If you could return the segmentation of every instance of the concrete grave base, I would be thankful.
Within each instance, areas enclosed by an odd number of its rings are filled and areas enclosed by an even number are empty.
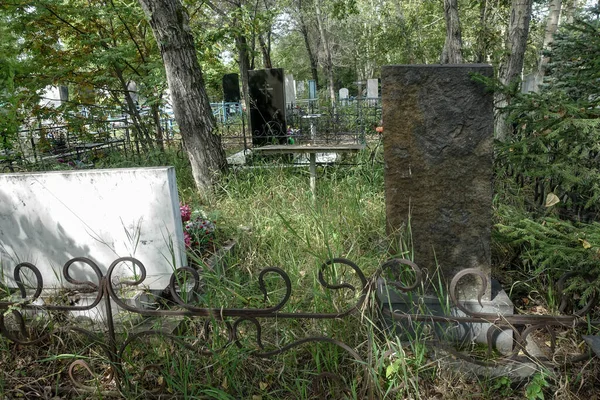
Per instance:
[[[475,343],[487,345],[487,331],[491,324],[487,323],[443,322],[418,322],[408,319],[394,323],[391,319],[385,319],[385,324],[387,329],[393,330],[403,340],[409,340],[414,339],[417,332],[429,332],[442,339],[461,345]],[[461,317],[467,316],[459,309],[450,305],[450,299],[447,304],[443,304],[437,296],[425,294],[410,293],[406,294],[398,292],[385,284],[385,280],[380,278],[377,283],[377,298],[383,308],[404,314]],[[495,314],[500,318],[504,315],[514,315],[514,307],[506,293],[496,281],[492,281],[492,299],[488,301],[482,300],[482,307],[476,299],[463,301],[464,307],[473,312]],[[513,330],[497,330],[493,336],[493,347],[503,354],[509,354],[513,348]]]

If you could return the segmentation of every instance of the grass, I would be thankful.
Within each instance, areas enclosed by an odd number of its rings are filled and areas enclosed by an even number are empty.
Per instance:
[[[238,331],[241,347],[228,344],[228,325],[235,321],[187,319],[177,332],[178,342],[159,336],[149,336],[131,343],[124,353],[123,372],[125,376],[122,395],[128,398],[147,398],[147,389],[159,388],[167,393],[188,398],[236,399],[303,399],[340,398],[361,399],[370,394],[376,398],[497,398],[522,398],[528,395],[563,390],[565,399],[594,391],[597,362],[585,364],[581,370],[564,372],[568,379],[539,378],[534,388],[504,379],[475,379],[441,367],[425,343],[429,334],[417,328],[409,341],[403,341],[380,326],[378,309],[373,301],[366,308],[341,320],[294,319],[261,320],[263,350],[256,344],[257,327],[251,320],[240,323]],[[264,267],[278,266],[290,276],[294,290],[283,312],[340,312],[359,295],[349,290],[323,290],[318,280],[318,271],[324,261],[338,256],[353,260],[369,278],[396,248],[403,256],[410,255],[410,241],[395,247],[386,233],[383,175],[383,165],[372,162],[367,152],[345,159],[356,165],[319,168],[316,203],[312,198],[309,186],[308,168],[289,168],[265,163],[256,168],[233,170],[223,177],[215,196],[207,202],[195,194],[188,164],[174,148],[162,154],[134,160],[111,154],[98,163],[97,167],[157,165],[175,165],[181,199],[196,209],[201,209],[217,222],[217,240],[235,239],[238,244],[235,254],[227,259],[226,267],[202,275],[204,291],[200,299],[202,307],[259,308],[276,305],[285,292],[283,282],[277,274],[269,273],[264,276],[269,293],[266,305],[258,284],[259,273]],[[0,378],[0,392],[8,398],[34,396],[25,386],[55,387],[69,381],[65,372],[75,358],[87,360],[99,379],[94,379],[81,367],[77,371],[82,380],[105,390],[114,390],[104,375],[108,368],[108,359],[97,345],[84,344],[81,335],[62,333],[51,336],[42,346],[19,346],[0,337],[0,361],[4,367]],[[336,343],[308,342],[269,359],[250,356],[253,351],[268,351],[311,336],[324,336],[341,341],[357,351],[367,364],[357,364],[351,355]],[[359,287],[359,281],[350,268],[338,265],[327,270],[326,279],[330,283],[348,282]],[[74,398],[88,398],[89,394],[67,394]],[[202,350],[213,350],[215,355],[205,355]],[[91,397],[103,398],[98,392]]]

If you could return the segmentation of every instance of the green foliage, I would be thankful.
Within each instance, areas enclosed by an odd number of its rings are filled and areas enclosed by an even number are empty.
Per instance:
[[[526,391],[525,395],[528,400],[534,400],[538,399],[545,400],[544,392],[544,388],[547,388],[549,385],[546,374],[544,372],[536,373],[526,387]]]
[[[549,285],[567,271],[577,271],[583,276],[568,283],[568,290],[578,289],[584,302],[595,291],[600,279],[600,225],[598,219],[600,192],[600,112],[599,106],[600,92],[598,84],[600,59],[600,23],[594,13],[587,13],[559,32],[552,47],[549,73],[539,93],[525,94],[514,94],[511,110],[514,132],[498,150],[496,184],[498,195],[496,242],[500,256],[525,273],[545,277],[546,291],[553,287]]]

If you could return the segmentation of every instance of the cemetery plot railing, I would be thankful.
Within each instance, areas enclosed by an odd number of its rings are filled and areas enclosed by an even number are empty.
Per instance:
[[[289,312],[283,311],[292,296],[292,283],[288,274],[278,267],[264,268],[258,275],[258,286],[266,305],[272,295],[267,289],[267,279],[270,287],[274,280],[279,281],[278,301],[275,305],[258,308],[205,308],[198,305],[198,296],[202,293],[200,273],[195,268],[183,267],[175,270],[166,289],[174,305],[168,309],[150,308],[130,304],[123,296],[124,289],[142,287],[146,277],[146,268],[139,260],[129,257],[119,258],[110,265],[105,276],[97,264],[89,258],[80,257],[69,260],[62,269],[62,279],[81,292],[95,293],[88,305],[78,305],[76,301],[68,305],[56,304],[39,305],[45,291],[42,275],[36,266],[24,261],[15,267],[13,277],[18,292],[0,300],[0,334],[13,342],[23,346],[43,346],[54,336],[68,332],[73,332],[88,338],[92,344],[99,346],[109,366],[109,372],[97,375],[85,356],[77,356],[79,349],[69,349],[73,360],[63,373],[71,380],[53,389],[66,391],[77,390],[97,392],[102,389],[108,393],[117,393],[131,384],[130,377],[124,373],[125,360],[134,343],[155,337],[172,341],[199,355],[208,356],[216,354],[230,345],[242,347],[241,341],[244,337],[242,325],[249,325],[255,329],[253,356],[261,358],[272,357],[307,343],[327,343],[338,348],[352,361],[365,384],[369,378],[363,359],[358,352],[343,342],[328,336],[309,336],[271,349],[263,344],[262,321],[291,319],[302,320],[342,319],[363,306],[367,297],[369,284],[361,269],[351,261],[341,258],[336,258],[323,263],[318,273],[318,281],[326,292],[349,291],[353,299],[345,308],[332,312]],[[161,320],[173,317],[185,317],[189,320],[204,321],[203,337],[196,337],[194,343],[187,342],[171,330],[156,327],[124,333],[118,327],[119,322],[115,317],[115,307],[135,315]],[[82,327],[72,320],[61,326],[57,324],[38,332],[28,327],[30,313],[43,313],[47,316],[59,313],[98,310],[102,305],[101,316],[105,323],[101,332]],[[215,321],[221,321],[226,328],[227,342],[223,348],[215,350],[206,348],[211,323]],[[358,287],[346,282],[339,283],[328,281],[332,267],[341,265],[348,269],[359,283]],[[313,377],[313,383],[321,388],[319,381],[331,381],[347,392],[350,382],[335,374],[324,372]],[[123,265],[136,267],[138,279],[126,280],[117,276]],[[88,371],[89,375],[97,377],[95,384],[91,385],[81,378],[81,371]],[[155,374],[159,369],[155,364],[138,369],[142,376],[152,370]],[[84,272],[94,279],[80,280],[74,277]],[[366,398],[369,385],[364,384],[362,398]],[[83,266],[84,270],[74,271],[73,265]],[[29,287],[24,284],[26,276]]]
[[[583,351],[571,352],[580,348],[567,349],[557,344],[560,334],[571,333],[581,345],[584,341],[580,334],[589,328],[600,326],[600,319],[592,319],[598,296],[597,291],[582,302],[579,293],[566,292],[569,281],[577,278],[590,279],[584,273],[574,272],[564,273],[555,286],[560,297],[560,301],[557,315],[523,314],[505,314],[475,311],[465,306],[465,301],[458,298],[459,288],[463,279],[479,279],[478,297],[476,301],[481,305],[483,295],[491,284],[489,276],[477,269],[469,268],[459,272],[450,281],[447,295],[439,294],[441,304],[445,304],[447,309],[443,315],[429,310],[416,313],[401,312],[383,296],[378,298],[381,306],[383,316],[397,322],[402,328],[418,326],[430,326],[426,330],[430,336],[422,338],[435,346],[440,346],[459,358],[486,366],[493,366],[510,361],[525,362],[534,362],[552,367],[558,363],[569,364],[586,360],[592,356],[591,350],[585,346]],[[425,273],[412,261],[401,259],[392,259],[383,264],[380,272],[379,285],[402,294],[412,294],[416,307],[422,298],[425,283]],[[450,343],[457,338],[450,338],[446,335],[458,325],[483,324],[488,351],[484,354],[475,350],[471,351],[464,349],[464,343]],[[512,332],[512,350],[508,352],[499,352],[496,346],[496,338],[499,333],[504,331]],[[534,346],[527,346],[535,336]]]
[[[9,297],[0,300],[0,334],[13,342],[23,346],[43,346],[53,337],[65,332],[73,332],[84,336],[100,348],[109,366],[107,373],[98,376],[97,383],[91,386],[81,379],[81,371],[87,371],[94,377],[93,369],[85,356],[77,356],[79,349],[71,349],[72,361],[63,373],[70,381],[58,386],[64,389],[69,387],[96,392],[100,389],[120,391],[133,383],[124,371],[127,357],[135,343],[155,337],[172,341],[199,355],[215,355],[229,345],[243,347],[249,335],[242,326],[250,326],[256,331],[252,340],[255,350],[248,349],[253,356],[263,358],[275,356],[308,343],[323,343],[339,348],[352,362],[354,370],[361,378],[361,398],[371,397],[373,388],[372,372],[359,352],[350,346],[328,335],[301,338],[289,343],[268,348],[263,342],[263,321],[289,320],[335,320],[342,319],[359,310],[367,309],[375,279],[368,280],[359,267],[349,260],[337,258],[324,262],[318,272],[318,280],[324,291],[335,293],[352,293],[352,300],[334,312],[286,312],[285,308],[292,297],[292,283],[288,273],[277,267],[264,268],[258,275],[257,280],[264,303],[275,304],[259,308],[206,308],[199,306],[196,295],[202,293],[200,272],[190,267],[179,268],[172,274],[167,291],[176,305],[169,309],[148,308],[128,303],[123,296],[124,288],[141,287],[146,278],[146,268],[139,260],[129,257],[115,259],[104,275],[96,263],[87,258],[75,258],[67,262],[62,269],[62,279],[82,291],[93,292],[96,296],[86,305],[68,305],[38,304],[44,290],[42,274],[34,265],[26,262],[17,265],[13,274],[20,298]],[[488,353],[484,356],[476,349],[463,349],[433,328],[426,336],[415,338],[449,351],[457,357],[485,366],[493,366],[509,361],[526,361],[549,365],[558,362],[578,362],[589,358],[592,353],[588,350],[560,358],[558,354],[561,350],[557,344],[561,332],[592,326],[600,326],[600,320],[590,319],[598,296],[592,296],[568,315],[501,315],[493,313],[476,312],[466,307],[456,294],[461,280],[470,277],[480,277],[482,284],[479,290],[479,303],[489,284],[487,276],[476,269],[466,269],[457,274],[450,283],[448,296],[451,306],[461,311],[463,315],[421,312],[417,313],[400,312],[379,299],[382,316],[400,323],[401,329],[420,324],[429,325],[487,324]],[[205,326],[201,337],[195,337],[193,344],[171,330],[156,328],[148,328],[124,333],[119,331],[113,312],[114,306],[135,315],[164,319],[172,317],[186,317],[192,321],[202,321]],[[103,332],[93,331],[71,322],[64,325],[57,324],[38,332],[28,328],[29,312],[78,312],[92,310],[101,305],[105,308],[101,312],[106,324]],[[417,293],[425,280],[423,271],[411,261],[394,259],[384,263],[376,276],[378,285],[382,282],[389,288],[404,293]],[[212,321],[221,321],[226,328],[226,347],[215,350],[206,347]],[[511,331],[513,344],[511,352],[498,354],[495,350],[494,337],[501,331]],[[566,312],[573,304],[573,297],[564,292],[566,284],[577,275],[569,272],[558,281],[557,287],[562,294],[560,312]],[[351,272],[358,285],[347,282],[330,282],[328,277],[335,265],[343,266]],[[138,272],[137,279],[126,281],[116,278],[121,264],[134,265]],[[544,356],[531,354],[526,341],[535,336],[545,336],[539,344],[546,344]],[[327,371],[313,377],[315,381],[331,379],[346,389],[347,380]],[[79,280],[75,278],[73,268],[75,264],[85,266],[93,279]],[[266,287],[269,275],[279,281],[279,290],[269,292]],[[143,376],[151,371],[156,374],[160,368],[156,365],[147,365],[136,371]],[[26,290],[23,278],[28,270],[34,283],[32,290]],[[409,284],[399,276],[406,277],[406,269],[412,278]],[[276,292],[279,298],[270,303]]]

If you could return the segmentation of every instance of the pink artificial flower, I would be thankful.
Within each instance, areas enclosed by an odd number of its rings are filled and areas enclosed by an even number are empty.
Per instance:
[[[190,206],[186,204],[182,204],[181,206],[180,204],[180,210],[182,221],[185,222],[189,221],[191,217],[191,210]]]
[[[184,232],[184,239],[185,245],[187,248],[191,248],[192,243],[192,239],[190,234],[188,232]]]

